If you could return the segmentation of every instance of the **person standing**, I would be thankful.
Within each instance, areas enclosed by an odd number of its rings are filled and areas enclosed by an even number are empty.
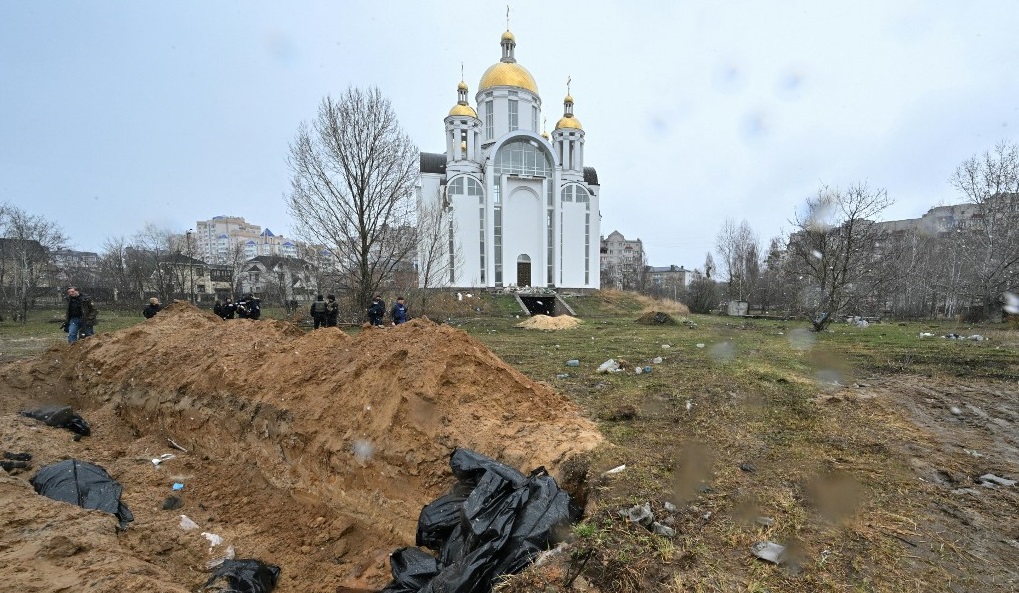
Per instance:
[[[220,317],[225,320],[234,318],[236,311],[236,306],[231,297],[227,297],[225,301],[221,306]]]
[[[335,295],[329,294],[326,298],[326,327],[338,327],[338,312],[339,314],[338,304],[336,301]]]
[[[157,297],[153,297],[149,299],[149,302],[146,306],[143,311],[143,316],[147,319],[154,317],[160,310],[161,312],[162,307]]]
[[[326,325],[327,315],[327,305],[322,294],[318,294],[315,301],[311,305],[310,312],[313,322],[313,329],[318,329],[321,327]]]
[[[385,303],[380,295],[375,295],[367,311],[370,325],[381,326],[383,322],[383,318],[385,313]]]
[[[408,319],[408,310],[404,298],[401,296],[396,299],[396,301],[391,311],[391,316],[393,325],[397,325],[405,323]]]
[[[68,299],[68,304],[65,322],[65,329],[68,334],[68,343],[73,344],[79,339],[79,332],[83,338],[94,335],[94,325],[97,319],[97,309],[92,298],[80,293],[76,287],[72,286],[67,289]]]

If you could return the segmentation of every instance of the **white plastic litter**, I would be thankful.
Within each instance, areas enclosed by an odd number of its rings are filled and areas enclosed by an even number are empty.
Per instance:
[[[704,348],[705,346],[705,344],[703,343],[697,343],[696,346],[698,348]]]
[[[215,568],[220,565],[227,560],[235,559],[235,551],[234,546],[230,545],[227,549],[225,554],[221,556],[211,559],[206,563],[207,568],[211,570],[211,569]]]
[[[602,475],[604,476],[617,474],[623,472],[626,468],[626,464],[621,465],[606,471]]]
[[[189,531],[194,530],[199,528],[198,524],[193,521],[185,515],[180,515],[180,521],[179,526],[182,530]]]
[[[223,538],[217,534],[206,532],[202,532],[201,535],[207,539],[210,543],[210,548],[213,548],[223,543]]]
[[[652,359],[652,363],[655,364],[660,364],[663,362],[663,358],[661,357],[656,357]]]
[[[768,541],[754,543],[751,547],[752,553],[758,558],[774,564],[780,564],[784,559],[786,549],[783,545]]]
[[[599,373],[603,373],[614,372],[619,370],[619,364],[613,359],[608,359],[599,366],[596,372]]]
[[[159,457],[151,459],[151,461],[157,468],[162,463],[176,458],[177,457],[173,454],[166,453],[161,455]]]

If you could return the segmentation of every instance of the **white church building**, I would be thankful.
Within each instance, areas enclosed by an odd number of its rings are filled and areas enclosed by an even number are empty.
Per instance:
[[[467,83],[458,84],[458,100],[445,118],[445,152],[420,154],[419,211],[440,203],[445,210],[448,238],[448,261],[439,267],[442,278],[421,278],[421,285],[464,287],[515,287],[598,288],[600,283],[600,241],[599,184],[595,169],[584,166],[585,132],[573,112],[574,100],[568,93],[564,100],[564,110],[551,135],[539,131],[543,105],[533,76],[515,60],[515,36],[507,30],[501,37],[502,58],[483,73],[475,96],[476,110],[469,104]]]

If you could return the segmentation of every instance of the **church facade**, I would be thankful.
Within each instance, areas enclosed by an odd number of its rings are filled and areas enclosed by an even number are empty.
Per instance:
[[[501,59],[483,73],[474,98],[477,110],[469,104],[467,83],[458,83],[458,100],[445,118],[445,153],[421,153],[418,198],[419,213],[441,211],[442,246],[439,265],[419,263],[420,285],[488,288],[511,287],[599,288],[600,278],[600,242],[599,185],[596,170],[584,164],[585,131],[573,113],[574,100],[567,91],[562,115],[550,136],[538,130],[542,117],[542,101],[533,76],[515,60],[515,36],[507,30],[501,37]]]

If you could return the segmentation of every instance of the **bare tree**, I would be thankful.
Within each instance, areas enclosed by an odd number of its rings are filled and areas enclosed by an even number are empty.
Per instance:
[[[851,304],[859,304],[861,299],[866,299],[887,276],[881,273],[881,240],[886,234],[871,220],[893,203],[884,189],[871,189],[865,184],[856,184],[845,189],[822,187],[816,198],[807,199],[805,214],[796,218],[793,223],[797,230],[790,239],[789,251],[790,263],[795,274],[804,281],[800,304],[801,310],[810,320],[815,331],[821,331]]]
[[[462,250],[454,244],[457,228],[448,203],[445,199],[426,200],[418,206],[418,239],[419,283],[421,291],[419,311],[426,312],[429,289],[450,286],[455,280],[456,272],[464,265]],[[446,190],[442,187],[440,193]]]
[[[99,255],[98,266],[100,286],[112,295],[114,301],[127,297],[141,298],[141,287],[131,281],[131,253],[127,239],[123,236],[114,236],[105,240]]]
[[[57,224],[37,215],[31,215],[16,206],[4,203],[0,205],[0,277],[0,286],[5,304],[13,309],[23,323],[27,318],[27,313],[46,277],[52,270],[51,252],[56,249],[63,248],[67,239]]]
[[[152,287],[164,302],[169,302],[179,295],[178,289],[182,287],[182,281],[178,282],[179,271],[175,271],[176,266],[167,265],[167,261],[173,256],[174,252],[180,250],[181,244],[176,235],[168,229],[149,223],[132,238],[135,250],[132,255],[134,271],[138,276],[137,281],[140,290],[143,294],[147,287]]]
[[[716,249],[721,257],[726,272],[730,296],[742,301],[747,300],[754,291],[760,272],[759,249],[759,238],[745,219],[737,225],[734,219],[727,218],[716,239]]]
[[[298,233],[310,242],[332,247],[362,309],[366,308],[375,292],[412,253],[416,240],[413,225],[413,192],[417,174],[418,150],[401,128],[389,100],[376,88],[365,90],[350,87],[337,101],[327,96],[321,103],[317,118],[309,124],[302,124],[289,152],[288,163],[293,173],[291,191],[287,199],[288,209],[298,224]]]
[[[951,177],[951,184],[978,208],[978,215],[973,217],[965,228],[957,229],[968,273],[966,282],[970,298],[981,303],[984,318],[994,317],[1001,307],[1002,293],[1015,287],[1019,281],[1015,271],[1019,268],[1019,145],[1002,141],[992,150],[971,158],[962,163]]]

